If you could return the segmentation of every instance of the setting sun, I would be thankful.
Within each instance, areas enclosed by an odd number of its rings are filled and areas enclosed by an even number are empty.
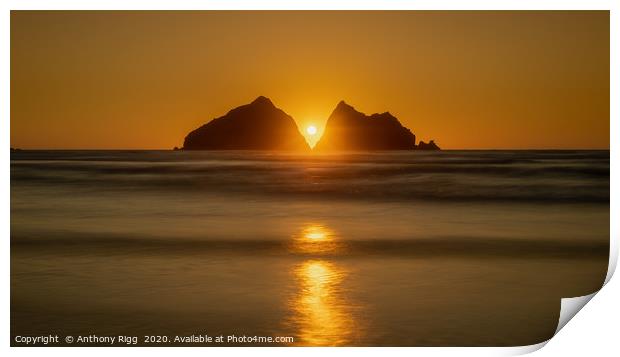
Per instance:
[[[315,135],[317,132],[317,128],[315,126],[311,125],[306,128],[306,132],[310,135]]]

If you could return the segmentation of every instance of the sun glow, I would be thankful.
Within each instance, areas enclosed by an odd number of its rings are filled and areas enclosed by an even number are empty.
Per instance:
[[[324,227],[320,225],[310,225],[304,229],[302,235],[306,240],[310,241],[327,240],[331,238],[331,232]]]
[[[291,247],[293,251],[306,254],[333,254],[344,249],[344,244],[338,238],[334,231],[321,224],[310,223],[303,226],[299,232],[293,235],[293,238]]]
[[[311,125],[306,128],[306,130],[307,134],[312,136],[316,134],[317,134],[317,130],[316,126],[312,125]]]
[[[310,240],[324,240],[325,238],[325,233],[321,232],[312,232],[306,234],[306,238]]]

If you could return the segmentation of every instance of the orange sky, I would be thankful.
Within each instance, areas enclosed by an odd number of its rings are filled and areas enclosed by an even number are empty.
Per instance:
[[[301,131],[313,123],[321,133],[325,120],[341,99],[367,114],[389,111],[422,140],[434,139],[443,148],[609,148],[609,13],[605,11],[486,12],[413,12],[409,11],[335,12],[233,12],[37,12],[11,11],[11,146],[25,148],[56,148],[167,149],[181,145],[187,132],[263,94],[296,119]]]

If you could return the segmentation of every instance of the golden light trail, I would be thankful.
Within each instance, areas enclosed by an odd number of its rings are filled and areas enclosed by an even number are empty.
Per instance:
[[[352,305],[342,293],[341,283],[347,274],[344,270],[332,263],[322,260],[308,260],[294,269],[294,275],[299,284],[299,294],[292,300],[292,307],[294,314],[293,322],[299,329],[298,336],[302,345],[319,346],[337,346],[346,344],[350,342],[355,332],[354,318],[350,310]]]
[[[291,250],[298,253],[317,255],[327,255],[335,253],[343,249],[345,245],[338,238],[335,232],[323,225],[314,223],[307,223],[298,234],[293,235]]]
[[[301,345],[318,346],[336,346],[348,344],[360,334],[361,329],[355,321],[353,310],[356,305],[347,297],[343,284],[348,274],[346,270],[335,263],[321,258],[312,258],[294,267],[292,273],[298,285],[297,293],[291,298],[292,323],[298,331],[298,338]],[[332,255],[343,250],[344,246],[336,232],[319,223],[308,223],[296,234],[292,238],[292,252],[315,256],[320,255]]]

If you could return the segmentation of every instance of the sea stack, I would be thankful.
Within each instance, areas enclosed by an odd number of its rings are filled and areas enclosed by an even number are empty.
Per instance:
[[[388,112],[379,114],[365,115],[343,101],[341,101],[334,110],[327,121],[324,133],[320,140],[315,147],[315,150],[323,151],[332,150],[411,150],[416,149],[415,142],[415,136],[409,129],[405,127],[392,115]]]
[[[425,141],[420,141],[418,145],[416,147],[417,150],[442,150],[436,144],[434,141],[435,140],[430,140],[430,142],[428,143],[423,142]]]
[[[229,111],[226,115],[214,119],[189,133],[184,140],[183,150],[270,150],[301,151],[309,150],[309,146],[299,131],[294,119],[273,104],[271,100],[263,96],[259,96],[252,103],[238,107]]]

